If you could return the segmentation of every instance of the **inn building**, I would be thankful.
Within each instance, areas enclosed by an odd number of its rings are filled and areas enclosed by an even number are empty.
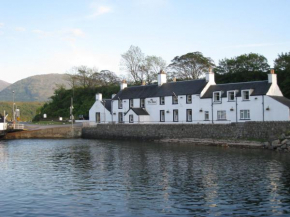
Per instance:
[[[272,69],[268,76],[268,80],[248,82],[220,84],[215,83],[215,74],[210,70],[204,79],[191,80],[187,81],[179,81],[167,82],[166,73],[162,70],[158,75],[158,83],[154,84],[128,87],[126,81],[122,81],[120,85],[120,91],[112,96],[112,99],[102,99],[102,93],[96,94],[96,101],[89,111],[90,123],[93,124],[103,123],[130,124],[176,124],[180,123],[187,124],[211,124],[222,123],[226,124],[235,122],[258,121],[290,121],[290,100],[284,97],[277,83],[277,76]]]

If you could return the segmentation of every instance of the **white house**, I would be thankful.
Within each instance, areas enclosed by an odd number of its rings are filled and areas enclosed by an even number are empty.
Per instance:
[[[277,76],[272,69],[267,81],[261,81],[220,84],[215,83],[214,73],[210,70],[205,79],[174,82],[167,82],[166,75],[163,71],[158,74],[158,84],[146,85],[127,87],[126,81],[122,81],[120,92],[112,96],[112,99],[102,100],[102,94],[96,94],[96,101],[90,110],[90,123],[114,123],[134,124],[151,123],[151,124],[184,123],[189,124],[226,123],[252,121],[290,121],[289,114],[290,100],[284,97],[277,83]]]

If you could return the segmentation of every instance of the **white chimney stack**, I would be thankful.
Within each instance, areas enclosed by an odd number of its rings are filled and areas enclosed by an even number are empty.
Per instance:
[[[96,96],[96,101],[102,101],[102,93],[97,93]]]
[[[211,84],[215,84],[215,74],[213,72],[211,67],[210,66],[209,71],[206,75],[206,81]]]
[[[117,94],[112,94],[112,98],[111,96],[112,100],[116,95]]]
[[[123,80],[120,85],[120,90],[122,90],[126,88],[127,88],[127,84],[126,80]]]
[[[271,69],[270,72],[270,74],[268,74],[268,83],[278,84],[277,83],[277,73],[276,75],[274,69]]]
[[[163,70],[161,70],[158,75],[158,86],[161,86],[162,84],[167,83],[167,79],[166,74]]]

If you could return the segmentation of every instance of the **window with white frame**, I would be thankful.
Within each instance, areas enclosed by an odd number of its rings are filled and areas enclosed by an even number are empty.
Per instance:
[[[226,111],[224,110],[219,110],[221,111],[217,111],[217,120],[226,120]]]
[[[165,110],[160,110],[160,122],[165,122]]]
[[[165,97],[160,97],[160,105],[165,105]]]
[[[240,119],[245,120],[250,119],[250,110],[240,110]]]
[[[204,120],[207,120],[205,121],[209,120],[209,111],[205,111],[204,114]]]
[[[118,114],[118,119],[119,123],[123,123],[123,114],[124,113],[120,112]]]
[[[187,104],[191,104],[192,102],[192,95],[187,95],[186,98],[186,102]]]
[[[214,102],[221,102],[221,92],[214,92],[213,95]]]
[[[235,101],[235,91],[228,91],[228,101]]]
[[[174,122],[178,122],[178,110],[173,110],[173,120]]]
[[[134,105],[133,107],[134,103],[133,99],[130,99],[129,102],[129,106],[130,108],[134,107]]]
[[[250,94],[250,91],[248,90],[243,90],[242,93],[242,100],[249,100],[250,98],[249,99]]]
[[[133,115],[129,115],[129,123],[133,123],[134,122],[134,118]]]
[[[140,99],[140,106],[141,108],[145,108],[145,99]]]
[[[118,108],[121,109],[123,108],[123,103],[121,99],[119,99],[118,102]]]
[[[187,109],[186,112],[186,118],[187,122],[192,122],[192,109]]]
[[[173,97],[172,95],[172,104],[178,104],[178,96],[174,95]]]

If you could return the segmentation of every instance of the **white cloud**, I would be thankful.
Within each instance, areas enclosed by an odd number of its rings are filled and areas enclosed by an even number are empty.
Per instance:
[[[23,27],[17,27],[16,26],[15,31],[23,32],[27,30]]]
[[[104,14],[109,13],[112,11],[112,8],[107,6],[98,6],[94,4],[92,4],[91,7],[92,8],[94,9],[94,13],[90,14],[92,15],[87,16],[87,18],[95,18],[99,16]]]
[[[0,23],[0,28],[4,26],[4,23]]]
[[[85,33],[80,29],[72,29],[68,30],[68,32],[69,33],[73,36],[78,37],[84,37],[85,35]]]
[[[32,32],[40,36],[45,37],[51,35],[51,34],[52,33],[48,32],[41,30],[36,29],[38,30],[33,30]]]

